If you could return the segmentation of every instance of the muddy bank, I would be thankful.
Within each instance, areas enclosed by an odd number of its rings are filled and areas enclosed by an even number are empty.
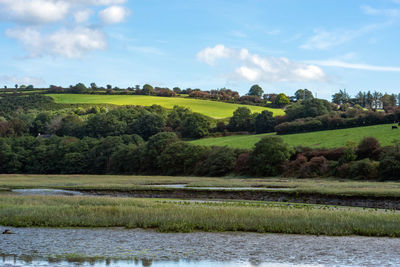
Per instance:
[[[314,204],[333,205],[372,208],[400,210],[400,197],[357,196],[334,195],[311,193],[301,193],[293,191],[285,191],[255,190],[215,190],[193,189],[185,189],[169,188],[167,189],[147,189],[125,190],[103,190],[79,189],[80,192],[95,195],[100,195],[120,197],[155,198],[172,198],[187,199],[230,200],[246,200],[263,201],[286,202]]]
[[[18,257],[49,258],[62,255],[79,255],[87,257],[98,257],[116,259],[147,259],[154,263],[158,261],[182,261],[243,262],[256,264],[272,263],[282,263],[299,265],[304,264],[322,266],[400,266],[400,239],[393,238],[351,237],[336,237],[268,234],[246,233],[162,233],[137,229],[132,230],[116,228],[80,229],[24,228],[9,228],[17,234],[9,235],[0,235],[0,255],[14,255]],[[0,227],[1,231],[5,227]]]

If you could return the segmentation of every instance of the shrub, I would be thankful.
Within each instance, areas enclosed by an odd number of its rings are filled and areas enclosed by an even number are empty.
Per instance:
[[[255,174],[259,176],[274,176],[280,174],[282,171],[282,164],[290,158],[292,151],[288,144],[284,143],[282,138],[275,136],[266,136],[256,143],[255,147],[250,157],[250,161],[251,171]]]
[[[208,135],[209,133],[210,124],[209,120],[206,116],[196,113],[191,113],[186,115],[181,126],[181,131],[182,137],[193,138],[200,138]]]
[[[195,146],[185,142],[177,142],[169,144],[166,148],[157,159],[158,164],[164,174],[168,175],[172,175],[193,174],[196,166],[201,160],[209,149],[210,148],[199,146]]]
[[[240,153],[237,158],[236,163],[235,169],[235,173],[240,174],[248,174],[249,172],[249,163],[250,153]]]
[[[238,109],[234,111],[233,116],[230,118],[229,123],[227,127],[229,131],[235,132],[240,131],[247,131],[251,132],[254,131],[254,117],[251,113],[250,109],[246,107],[239,107]]]
[[[319,177],[323,176],[327,173],[328,169],[328,162],[326,158],[322,156],[317,156],[319,157],[314,157],[308,162],[307,162],[300,166],[299,175],[300,178],[306,178]]]
[[[365,137],[359,144],[357,148],[357,154],[360,159],[369,158],[377,158],[379,155],[381,147],[379,142],[376,138],[372,137]]]
[[[227,147],[213,147],[209,154],[208,154],[206,158],[199,166],[197,170],[197,175],[208,176],[221,176],[226,175],[230,173],[234,170],[236,161],[234,150]]]
[[[303,166],[303,165],[307,163],[307,157],[306,157],[302,154],[297,154],[296,159],[291,161],[286,164],[284,170],[285,168],[284,175],[287,177],[298,177],[299,175],[299,171]]]
[[[392,149],[387,149],[383,151],[380,157],[379,168],[379,172],[382,178],[385,179],[400,179],[400,151],[397,149]]]
[[[273,113],[269,111],[265,110],[263,111],[255,117],[255,129],[256,133],[265,133],[274,131],[274,126],[275,128],[276,121],[273,116]]]
[[[374,179],[378,177],[378,169],[379,163],[372,161],[369,159],[365,159],[358,161],[354,161],[350,163],[349,174],[351,179]]]

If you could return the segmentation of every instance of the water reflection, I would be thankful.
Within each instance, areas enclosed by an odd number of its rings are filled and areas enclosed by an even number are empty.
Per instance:
[[[48,260],[34,260],[31,256],[17,258],[16,256],[2,256],[1,266],[8,267],[30,267],[34,266],[41,267],[57,266],[64,267],[70,266],[93,267],[109,267],[107,266],[126,267],[130,266],[133,267],[287,267],[291,266],[302,267],[312,267],[323,266],[321,265],[312,265],[280,263],[256,263],[234,262],[224,262],[202,261],[153,261],[152,259],[148,259],[125,261],[120,261],[108,259],[100,261],[87,261],[75,262],[71,261],[50,259]]]
[[[318,266],[318,264],[331,266],[400,266],[400,238],[381,238],[350,236],[346,237],[312,236],[268,234],[244,233],[206,233],[202,232],[188,233],[162,233],[139,229],[107,228],[85,229],[74,228],[70,229],[44,228],[8,228],[16,234],[8,235],[0,235],[0,255],[17,255],[4,257],[0,266],[69,266],[73,265],[88,266],[150,266],[154,267],[167,266],[215,266],[226,267],[259,266],[263,267],[278,266]],[[123,260],[117,262],[113,259]]]

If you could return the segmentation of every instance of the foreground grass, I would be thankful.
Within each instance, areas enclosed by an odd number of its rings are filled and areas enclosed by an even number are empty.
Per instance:
[[[270,233],[327,235],[351,235],[400,237],[400,228],[398,223],[400,219],[400,213],[369,210],[353,209],[339,209],[320,206],[291,205],[235,203],[199,203],[177,202],[143,199],[121,199],[105,197],[54,197],[32,196],[0,196],[0,225],[20,227],[119,227],[153,229],[166,232],[217,231],[240,231]]]
[[[10,189],[21,188],[42,188],[65,189],[77,190],[81,189],[118,190],[129,190],[154,188],[148,185],[158,185],[162,189],[162,185],[175,184],[185,184],[191,187],[225,187],[256,187],[275,188],[277,192],[281,187],[283,192],[288,192],[287,189],[294,193],[315,193],[319,194],[343,196],[400,197],[400,182],[384,182],[362,181],[323,178],[319,179],[270,178],[242,178],[226,177],[222,178],[198,177],[147,176],[96,175],[23,175],[19,174],[13,175],[0,175],[0,192]]]
[[[275,116],[280,115],[284,115],[284,111],[281,109],[276,109],[257,106],[234,104],[208,100],[201,100],[183,97],[162,97],[152,96],[150,102],[148,96],[140,95],[95,95],[73,94],[46,94],[53,98],[57,103],[68,104],[104,104],[127,105],[140,105],[147,106],[156,104],[172,110],[175,105],[183,106],[189,108],[195,112],[201,113],[207,116],[219,119],[224,118],[231,117],[234,111],[239,107],[247,107],[253,112],[259,113],[264,110],[268,110],[274,113]]]
[[[345,146],[348,141],[358,143],[365,137],[374,137],[378,139],[383,146],[392,145],[394,140],[400,140],[400,131],[391,129],[391,124],[386,124],[384,125],[380,125],[334,130],[321,131],[315,132],[294,134],[280,135],[286,143],[292,146],[304,146],[316,148],[332,148]],[[267,133],[269,134],[251,135],[243,135],[214,138],[207,138],[191,141],[191,144],[211,146],[226,146],[234,148],[252,148],[262,137],[270,135],[275,135],[275,133]]]

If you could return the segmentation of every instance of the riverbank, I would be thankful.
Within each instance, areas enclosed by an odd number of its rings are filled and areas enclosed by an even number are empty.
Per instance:
[[[0,225],[20,227],[117,227],[155,229],[162,232],[176,232],[211,231],[216,232],[233,231],[317,235],[341,236],[350,235],[400,237],[400,228],[397,224],[400,220],[400,212],[352,208],[338,208],[327,206],[298,205],[236,202],[193,202],[147,199],[117,198],[108,197],[56,196],[24,196],[0,195]]]

